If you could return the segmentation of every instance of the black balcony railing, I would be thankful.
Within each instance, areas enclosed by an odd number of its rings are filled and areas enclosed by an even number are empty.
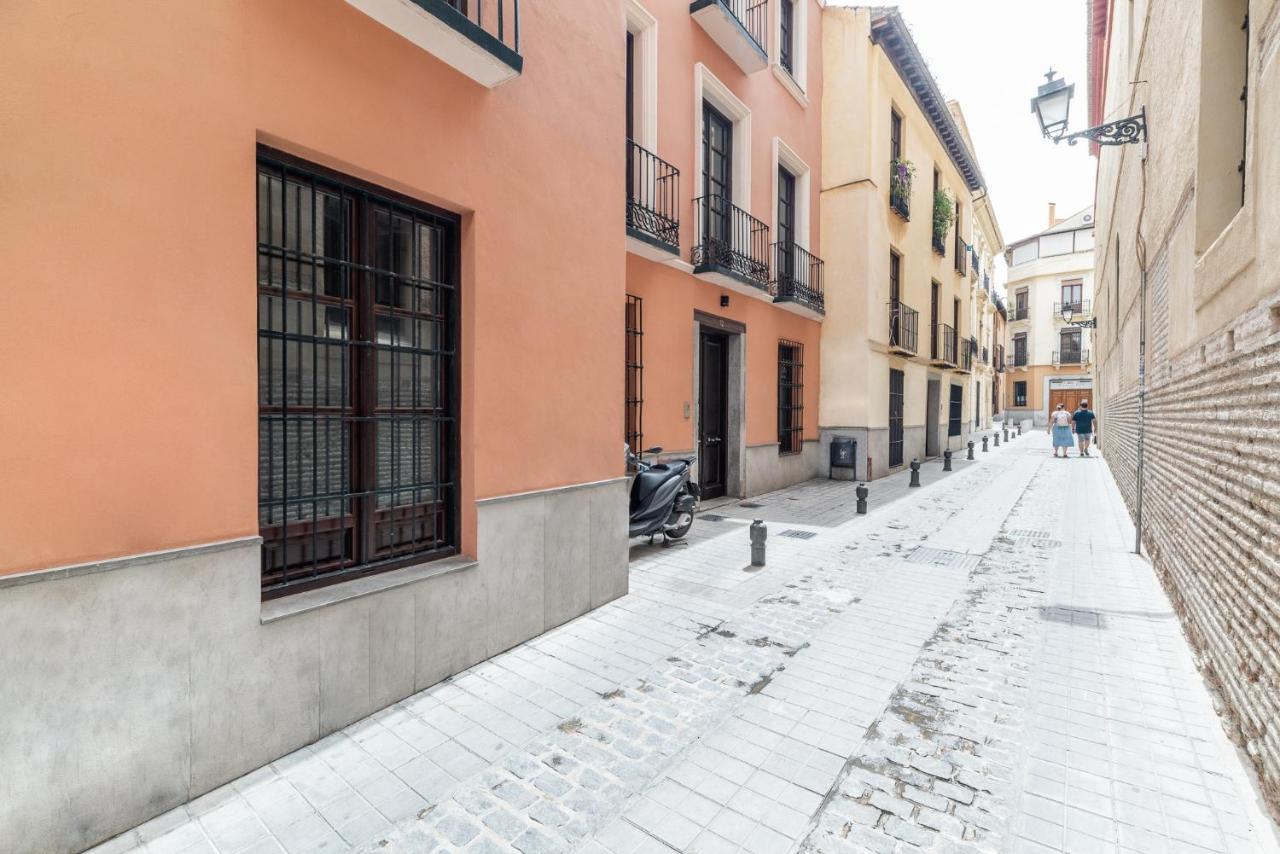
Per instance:
[[[823,314],[825,308],[824,288],[823,284],[824,262],[804,249],[794,244],[774,243],[775,272],[774,293],[776,302],[793,302]]]
[[[891,299],[888,304],[889,312],[889,345],[891,350],[913,354],[918,353],[918,312],[900,301]]]
[[[1053,313],[1056,318],[1061,316],[1064,310],[1068,309],[1074,314],[1088,316],[1091,312],[1091,301],[1087,299],[1074,300],[1076,301],[1059,302],[1053,303]]]
[[[626,223],[628,231],[646,242],[656,242],[675,253],[679,253],[679,169],[631,140],[627,140],[627,198]]]
[[[1026,350],[1018,351],[1020,350],[1015,349],[1011,362],[1014,367],[1026,367],[1028,362]]]
[[[697,232],[692,250],[692,262],[696,272],[720,272],[730,274],[750,285],[768,290],[770,281],[769,270],[769,226],[732,204],[726,196],[710,195],[693,199]]]
[[[958,370],[965,372],[971,372],[973,365],[973,352],[966,347],[962,347],[959,355]]]
[[[949,325],[939,323],[937,327],[937,332],[935,344],[935,352],[931,355],[934,361],[953,366],[957,365],[957,342],[955,329]]]
[[[520,51],[520,0],[413,0],[420,6],[448,23],[456,30],[466,30],[469,26],[478,29],[479,33],[467,33],[474,39],[482,43],[490,39],[496,40],[497,44],[518,55]]]
[[[997,372],[1005,372],[1005,350],[1003,345],[997,345],[994,354],[994,366]]]
[[[1020,305],[1015,303],[1009,314],[1009,321],[1015,321],[1026,320],[1029,316],[1029,305],[1025,304]]]
[[[1089,350],[1082,348],[1058,351],[1054,351],[1052,355],[1053,365],[1073,364],[1083,365],[1089,363]]]
[[[940,256],[945,256],[946,249],[945,240],[945,234],[941,234],[935,230],[932,233],[932,241],[931,243],[933,251]]]
[[[958,234],[955,236],[954,259],[954,268],[957,273],[962,276],[967,275],[967,266],[969,251],[968,245]]]
[[[710,5],[718,5],[727,11],[738,23],[760,51],[764,52],[767,39],[767,22],[768,0],[696,0],[691,5],[691,11],[695,12]]]
[[[905,221],[910,221],[910,197],[912,182],[911,172],[905,167],[891,165],[890,185],[890,208]]]

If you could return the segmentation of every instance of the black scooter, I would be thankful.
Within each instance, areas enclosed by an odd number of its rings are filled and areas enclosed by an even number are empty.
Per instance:
[[[690,467],[697,457],[684,458],[661,463],[646,463],[642,456],[660,454],[663,449],[659,447],[645,449],[638,457],[627,447],[626,454],[628,466],[635,468],[637,472],[631,486],[630,500],[629,537],[664,535],[665,540],[677,540],[683,538],[691,528],[700,493],[698,485],[690,481]]]

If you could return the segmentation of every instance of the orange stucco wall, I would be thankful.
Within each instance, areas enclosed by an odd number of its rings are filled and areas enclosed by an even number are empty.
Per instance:
[[[255,152],[259,141],[463,214],[462,476],[463,550],[475,548],[475,498],[619,476],[622,401],[624,49],[620,0],[544,0],[522,3],[523,77],[489,92],[340,0],[136,0],[125,2],[13,0],[0,6],[0,252],[7,265],[0,310],[0,574],[249,535],[257,533],[257,411],[255,263]]]
[[[810,166],[809,231],[796,240],[820,258],[821,118],[822,73],[821,46],[822,9],[815,0],[801,0],[808,4],[806,108],[787,90],[771,68],[746,75],[688,14],[688,4],[649,2],[644,6],[658,20],[657,154],[681,170],[681,260],[688,263],[695,234],[692,201],[700,192],[696,150],[702,145],[701,104],[695,100],[695,66],[700,62],[752,111],[750,142],[735,136],[734,147],[750,144],[750,213],[774,229],[776,214],[774,137],[779,138]],[[804,344],[804,438],[818,437],[818,392],[821,323],[695,278],[684,269],[632,255],[628,257],[626,292],[643,299],[644,363],[643,443],[681,451],[695,448],[694,310],[746,324],[746,445],[777,442],[777,346],[780,338]],[[769,11],[770,57],[776,58],[774,39],[778,3]],[[720,307],[720,295],[729,295],[729,307]]]

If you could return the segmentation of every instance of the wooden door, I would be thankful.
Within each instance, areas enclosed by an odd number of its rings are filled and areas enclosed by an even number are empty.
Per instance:
[[[700,338],[699,443],[699,483],[704,499],[724,496],[726,487],[727,447],[725,442],[727,430],[727,336],[704,329]]]
[[[1056,408],[1058,404],[1062,403],[1065,410],[1073,413],[1078,407],[1080,401],[1090,399],[1091,390],[1087,388],[1073,388],[1069,389],[1050,389],[1048,411],[1050,415]]]

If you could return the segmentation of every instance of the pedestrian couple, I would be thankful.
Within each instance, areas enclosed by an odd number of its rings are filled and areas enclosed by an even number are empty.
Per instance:
[[[1050,417],[1050,430],[1053,441],[1054,456],[1058,458],[1060,448],[1062,458],[1067,458],[1067,450],[1073,445],[1072,436],[1074,432],[1080,456],[1090,456],[1089,449],[1093,435],[1096,416],[1088,407],[1088,400],[1082,400],[1077,410],[1073,413],[1067,412],[1060,402]]]

